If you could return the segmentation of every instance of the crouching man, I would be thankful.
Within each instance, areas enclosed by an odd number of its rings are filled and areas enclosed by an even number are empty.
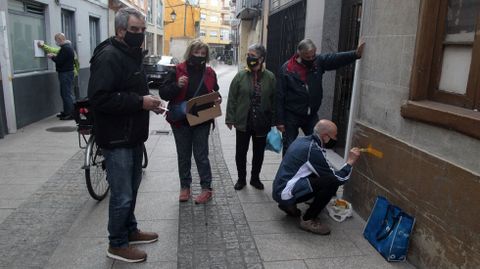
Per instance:
[[[326,161],[326,149],[333,148],[336,142],[337,127],[332,121],[322,119],[316,124],[312,135],[297,138],[291,145],[287,151],[281,163],[273,183],[272,197],[277,202],[280,209],[291,216],[300,217],[300,228],[310,232],[322,235],[326,235],[330,234],[330,229],[324,224],[320,223],[317,217],[322,210],[336,193],[339,186],[343,185],[348,180],[352,170],[352,166],[360,156],[360,152],[358,148],[352,148],[349,153],[347,161],[340,170],[336,170]],[[314,198],[306,212],[301,217],[301,212],[296,205]]]

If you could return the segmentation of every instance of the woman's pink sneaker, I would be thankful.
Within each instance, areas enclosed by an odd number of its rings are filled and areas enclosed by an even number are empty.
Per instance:
[[[179,201],[181,202],[185,202],[189,200],[190,198],[190,188],[183,188],[180,190]]]
[[[203,189],[201,193],[195,198],[195,203],[198,204],[203,204],[207,202],[211,199],[213,195],[213,191],[209,189]]]

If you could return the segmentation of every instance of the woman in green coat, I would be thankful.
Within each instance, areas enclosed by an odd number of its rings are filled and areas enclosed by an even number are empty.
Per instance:
[[[264,65],[266,54],[265,46],[258,44],[249,46],[247,58],[247,67],[236,74],[231,83],[228,96],[226,115],[226,124],[229,129],[236,128],[236,153],[235,157],[238,175],[238,180],[233,188],[240,191],[246,184],[246,159],[250,141],[252,138],[253,149],[252,166],[250,184],[257,189],[264,189],[259,176],[263,162],[266,143],[266,136],[271,127],[275,125],[275,77],[273,73],[265,69]]]

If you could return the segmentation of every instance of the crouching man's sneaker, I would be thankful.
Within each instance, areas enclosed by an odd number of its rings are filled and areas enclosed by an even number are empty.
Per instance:
[[[302,217],[300,217],[300,218],[300,228],[306,231],[321,235],[326,235],[330,234],[330,230],[327,225],[320,223],[318,220],[314,219],[304,221]]]
[[[203,204],[207,202],[211,199],[213,195],[213,191],[209,189],[203,189],[201,193],[195,198],[195,203],[198,204]]]
[[[158,234],[153,232],[145,232],[138,230],[137,231],[137,232],[130,234],[128,238],[129,242],[129,244],[141,244],[152,243],[158,240]]]
[[[112,259],[118,260],[130,263],[134,263],[146,261],[147,255],[144,251],[138,249],[131,246],[118,248],[110,246],[107,251],[107,257],[111,258]]]

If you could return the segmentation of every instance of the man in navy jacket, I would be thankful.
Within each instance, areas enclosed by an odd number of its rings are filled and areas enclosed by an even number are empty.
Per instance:
[[[56,44],[61,47],[58,54],[48,53],[46,56],[55,62],[57,72],[60,85],[60,91],[63,104],[63,110],[58,117],[62,120],[74,120],[72,115],[74,107],[73,83],[74,77],[74,60],[75,54],[70,42],[67,42],[64,33],[57,33],[55,36],[55,40]]]
[[[319,222],[317,217],[322,210],[336,193],[339,186],[345,184],[349,178],[352,170],[352,166],[360,156],[360,152],[358,148],[352,148],[349,153],[347,161],[340,170],[335,170],[326,159],[326,149],[333,147],[336,141],[337,129],[336,125],[332,122],[328,120],[321,120],[314,126],[314,133],[311,135],[297,138],[291,145],[285,155],[281,163],[273,183],[272,198],[279,203],[278,207],[290,215],[299,217],[302,213],[296,206],[297,203],[304,202],[313,198],[313,202],[301,218],[299,226],[303,229],[317,234],[326,235],[330,233],[330,229],[325,225]]]
[[[298,135],[300,127],[304,134],[308,135],[312,134],[313,128],[319,119],[317,113],[322,101],[323,93],[322,78],[325,71],[334,70],[351,63],[362,56],[365,43],[361,41],[356,50],[345,52],[316,55],[316,45],[309,39],[304,39],[297,45],[297,53],[282,66],[277,79],[277,100],[276,104],[277,128],[282,132],[284,137],[283,153],[284,155],[289,146]]]

